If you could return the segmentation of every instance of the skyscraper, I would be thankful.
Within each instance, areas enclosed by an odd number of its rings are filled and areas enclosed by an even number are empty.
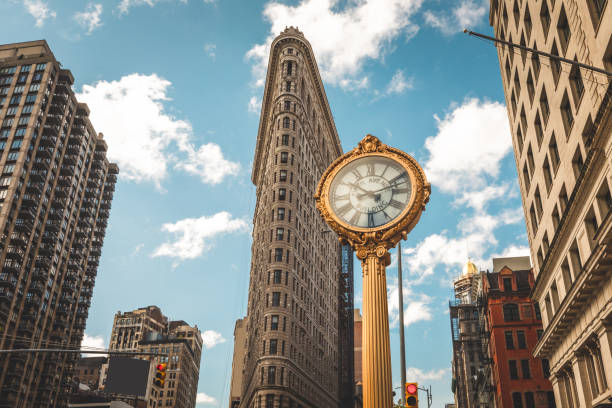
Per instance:
[[[118,171],[118,166],[107,161],[105,140],[94,129],[88,118],[89,108],[77,101],[71,88],[73,77],[70,71],[62,68],[44,40],[0,46],[0,261],[2,268],[0,275],[0,349],[35,348],[79,348],[84,331]],[[23,353],[0,356],[0,407],[66,407],[77,354],[55,353]]]
[[[330,231],[316,211],[313,196],[321,175],[331,162],[341,154],[342,150],[311,46],[300,31],[290,26],[272,42],[251,181],[257,186],[257,201],[254,217],[252,256],[246,327],[246,349],[240,407],[290,407],[327,408],[340,406],[340,368],[342,358],[353,358],[352,345],[343,354],[339,354],[342,339],[352,335],[352,306],[348,311],[341,300],[341,292],[353,290],[341,282],[342,270],[341,248],[335,235]],[[339,329],[350,326],[351,333],[339,335]],[[351,322],[339,324],[339,316]]]
[[[534,356],[550,360],[550,377],[558,407],[599,406],[611,396],[612,376],[612,276],[609,272],[612,219],[611,171],[612,97],[611,78],[590,70],[507,46],[497,48],[508,112],[531,253],[536,281],[531,295],[541,308],[544,332],[534,350]],[[491,0],[490,21],[498,38],[520,44],[612,72],[612,7],[609,1],[591,0]]]

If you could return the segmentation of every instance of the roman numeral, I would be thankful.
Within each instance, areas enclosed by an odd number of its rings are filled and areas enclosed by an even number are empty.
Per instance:
[[[382,211],[384,215],[387,220],[391,220],[391,217],[385,212],[387,211],[382,210],[384,211]]]
[[[368,213],[368,227],[370,227],[370,228],[375,226],[374,219],[374,214],[372,213]]]
[[[356,210],[354,215],[351,218],[349,222],[351,223],[349,224],[357,225],[361,216],[361,212],[360,212]]]
[[[337,208],[337,214],[344,216],[352,207],[352,205],[349,200],[349,202],[341,207]]]
[[[362,178],[362,177],[357,168],[353,169],[351,171],[355,176],[358,179]]]
[[[375,175],[375,169],[373,164],[369,163],[367,165],[367,176],[371,176]]]
[[[383,171],[381,175],[382,178],[388,169],[389,167],[389,165],[386,165],[386,166]]]
[[[398,175],[397,176],[390,180],[389,179],[389,184],[393,185],[394,184],[398,181],[403,178],[407,175],[407,172],[403,171]]]
[[[409,188],[398,188],[396,189],[392,189],[392,194],[394,195],[396,194],[409,193]]]
[[[342,195],[335,195],[335,200],[347,200],[349,199],[349,195],[348,194],[344,194]]]
[[[389,203],[389,205],[394,207],[398,209],[402,209],[404,206],[404,204],[396,200],[392,199]]]

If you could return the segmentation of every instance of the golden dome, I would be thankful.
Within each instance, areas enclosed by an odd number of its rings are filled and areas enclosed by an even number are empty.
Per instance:
[[[466,276],[474,275],[479,273],[477,266],[468,259],[468,262],[467,262],[465,267],[464,274]]]

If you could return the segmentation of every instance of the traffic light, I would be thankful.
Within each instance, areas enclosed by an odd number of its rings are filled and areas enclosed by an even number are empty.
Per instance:
[[[406,397],[406,407],[414,408],[418,408],[418,383],[406,383],[405,385]]]
[[[161,363],[156,365],[156,373],[153,382],[153,384],[159,387],[163,387],[165,381],[167,364],[163,363]]]

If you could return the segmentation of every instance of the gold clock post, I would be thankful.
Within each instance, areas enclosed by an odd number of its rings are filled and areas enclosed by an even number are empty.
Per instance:
[[[431,189],[423,171],[415,159],[402,151],[385,145],[372,135],[367,135],[354,149],[335,160],[324,173],[318,185],[315,196],[317,207],[327,224],[338,234],[341,241],[351,245],[362,263],[363,279],[362,367],[363,379],[363,408],[392,408],[392,379],[386,277],[386,267],[390,262],[389,250],[408,234],[416,224],[429,199]],[[368,229],[357,223],[347,223],[347,216],[338,216],[336,212],[347,211],[349,204],[337,204],[336,199],[352,201],[369,200],[370,211],[378,213],[382,211],[389,221],[381,225],[370,225],[370,219],[374,219],[374,215],[366,214]],[[346,194],[346,187],[341,193],[330,191],[337,174],[347,174],[345,168],[358,175],[349,177],[344,184],[350,186],[350,194]],[[406,199],[400,212],[392,218],[384,211],[389,205],[398,207],[398,201],[388,196],[391,190]],[[358,160],[370,157],[382,160],[378,171],[375,165],[364,164],[363,181],[349,178],[360,176]],[[383,160],[391,161],[399,174],[388,180],[382,180],[389,166]],[[363,206],[358,203],[348,218],[358,220]],[[368,188],[368,182],[375,187]]]

